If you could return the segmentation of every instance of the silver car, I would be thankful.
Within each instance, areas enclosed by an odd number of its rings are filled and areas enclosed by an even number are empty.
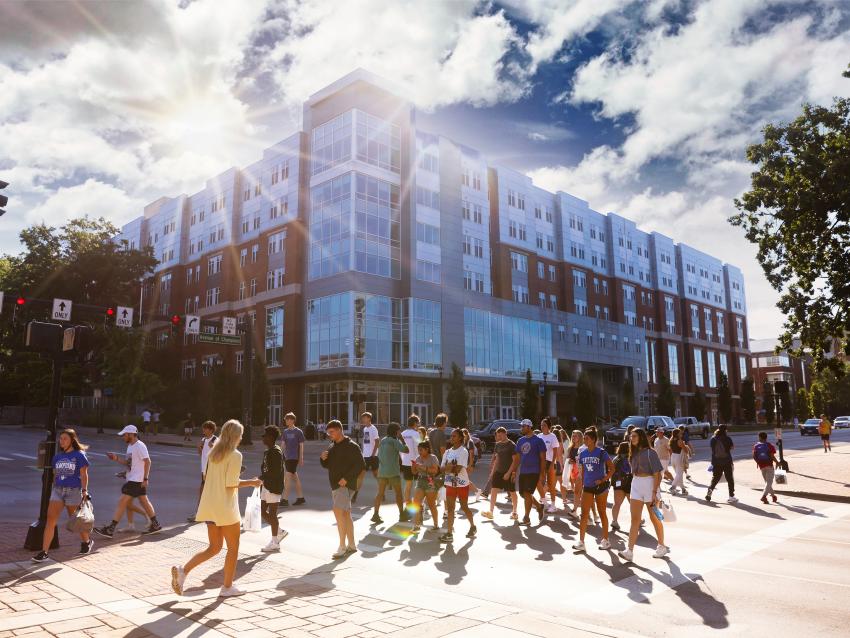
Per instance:
[[[850,428],[850,416],[840,416],[835,418],[833,422],[833,427],[837,429],[842,428]]]

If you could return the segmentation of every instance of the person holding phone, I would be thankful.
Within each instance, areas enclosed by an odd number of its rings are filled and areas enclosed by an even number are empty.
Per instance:
[[[356,487],[358,478],[366,466],[359,446],[343,433],[342,423],[335,419],[327,423],[327,436],[332,442],[331,446],[322,452],[320,456],[321,465],[328,470],[328,475],[332,496],[332,508],[336,521],[339,538],[339,547],[332,557],[335,561],[357,551],[354,538],[353,521],[351,515],[351,499]]]

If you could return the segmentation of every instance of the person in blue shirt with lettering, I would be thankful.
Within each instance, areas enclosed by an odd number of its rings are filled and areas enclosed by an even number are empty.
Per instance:
[[[53,540],[55,528],[63,508],[67,509],[68,514],[73,517],[77,509],[88,496],[88,470],[89,462],[85,453],[86,446],[82,445],[73,429],[65,429],[60,434],[57,441],[58,451],[53,457],[52,462],[54,473],[54,481],[47,512],[47,519],[43,535],[42,550],[32,558],[32,562],[43,562],[49,559],[48,551]],[[80,532],[81,541],[80,556],[91,553],[93,545],[89,532]]]
[[[584,436],[585,447],[578,453],[578,463],[583,489],[582,496],[579,541],[572,546],[576,552],[585,552],[584,540],[588,522],[588,517],[594,501],[600,514],[602,539],[599,544],[600,549],[607,550],[611,547],[608,537],[607,499],[610,486],[610,480],[615,470],[614,466],[609,455],[605,449],[597,446],[598,434],[595,426],[585,429]]]
[[[533,425],[530,419],[524,419],[521,423],[521,430],[522,436],[517,442],[514,457],[514,467],[518,464],[519,470],[518,484],[520,493],[524,500],[525,514],[521,524],[530,525],[530,510],[533,503],[539,517],[539,521],[542,522],[545,512],[543,504],[537,501],[534,494],[539,485],[543,484],[546,466],[545,462],[546,450],[546,445],[544,441],[533,433]]]

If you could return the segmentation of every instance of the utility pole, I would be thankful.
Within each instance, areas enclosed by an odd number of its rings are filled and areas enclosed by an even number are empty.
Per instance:
[[[244,372],[243,385],[243,424],[245,429],[242,442],[245,445],[252,445],[253,394],[253,351],[254,347],[253,338],[253,323],[249,315],[245,323],[245,331],[244,336],[245,340],[243,372]]]

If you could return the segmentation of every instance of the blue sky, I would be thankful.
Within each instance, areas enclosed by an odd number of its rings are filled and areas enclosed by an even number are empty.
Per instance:
[[[151,0],[140,3],[5,1],[0,8],[0,178],[11,183],[8,212],[0,221],[0,252],[18,252],[17,232],[24,226],[41,221],[55,225],[80,214],[108,217],[118,225],[140,214],[143,205],[161,196],[199,191],[205,179],[230,166],[249,164],[268,146],[298,129],[303,99],[358,66],[391,79],[417,106],[420,125],[483,151],[490,161],[529,173],[540,187],[571,192],[601,212],[614,211],[637,220],[643,230],[663,232],[744,269],[752,337],[774,337],[781,324],[775,298],[742,234],[724,221],[733,211],[732,200],[747,188],[751,168],[743,155],[766,122],[793,119],[804,101],[829,103],[834,95],[850,95],[850,82],[840,76],[850,60],[850,2],[846,0],[505,0],[501,2],[384,0]]]

